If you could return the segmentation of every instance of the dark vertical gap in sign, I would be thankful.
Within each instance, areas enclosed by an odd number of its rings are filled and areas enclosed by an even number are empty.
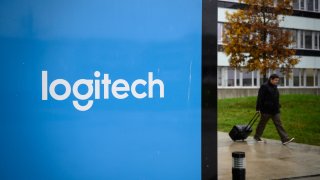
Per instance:
[[[217,179],[217,81],[216,77],[217,73],[217,0],[203,0],[202,3],[202,94],[201,98],[202,102],[202,117],[201,126],[202,148],[201,152],[202,166],[202,180],[210,180]]]

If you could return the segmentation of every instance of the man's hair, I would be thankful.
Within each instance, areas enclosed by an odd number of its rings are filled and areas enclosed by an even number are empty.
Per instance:
[[[274,80],[272,79],[278,78],[279,80],[279,76],[276,74],[272,74],[271,76],[270,74],[269,80]]]

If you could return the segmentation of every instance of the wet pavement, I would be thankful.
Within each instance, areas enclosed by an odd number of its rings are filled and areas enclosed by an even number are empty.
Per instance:
[[[254,140],[253,137],[249,137],[245,142],[234,142],[229,138],[228,133],[218,132],[218,180],[227,180],[232,179],[232,152],[237,151],[241,151],[245,152],[246,158],[246,180],[273,179],[295,179],[320,180],[320,146],[315,146],[295,143],[291,143],[287,145],[282,145],[280,141],[266,139],[266,143],[259,143]]]

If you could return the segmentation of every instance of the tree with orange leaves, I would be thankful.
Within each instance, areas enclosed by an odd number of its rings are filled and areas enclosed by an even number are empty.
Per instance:
[[[293,43],[294,43],[291,37],[291,32],[279,27],[280,22],[284,21],[285,16],[293,14],[293,9],[291,4],[291,0],[278,0],[276,4],[273,0],[239,0],[239,2],[244,4],[244,9],[240,9],[231,14],[227,12],[226,15],[227,22],[225,26],[225,30],[223,35],[224,51],[226,55],[230,57],[230,66],[239,69],[243,67],[248,71],[260,70],[260,72],[266,81],[266,75],[269,69],[273,70],[280,68],[281,72],[286,75],[289,75],[293,67],[299,62],[299,58],[295,56],[295,50],[289,47]]]

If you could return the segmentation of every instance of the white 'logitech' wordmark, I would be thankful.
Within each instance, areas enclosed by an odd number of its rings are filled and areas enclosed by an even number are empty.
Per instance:
[[[42,71],[42,100],[48,100],[48,92],[53,99],[61,101],[65,100],[69,97],[72,92],[77,100],[73,100],[73,104],[76,109],[80,111],[87,111],[93,106],[94,100],[90,99],[94,93],[94,99],[100,99],[100,95],[101,85],[103,86],[103,99],[110,99],[110,85],[111,87],[111,94],[114,98],[119,99],[126,99],[129,95],[130,91],[132,96],[138,99],[149,98],[154,98],[154,85],[158,85],[160,89],[159,94],[159,98],[164,98],[164,94],[165,88],[163,81],[159,79],[153,79],[153,72],[148,72],[148,80],[140,79],[135,80],[131,85],[124,79],[118,79],[113,81],[109,78],[109,74],[104,74],[102,80],[98,79],[80,79],[74,82],[71,90],[71,85],[67,80],[63,79],[57,79],[51,82],[48,87],[48,71]],[[56,94],[56,88],[59,84],[59,86],[63,85],[66,91],[62,94]],[[137,92],[137,86],[148,86],[148,91]],[[81,94],[79,91],[79,87],[83,85],[87,87],[86,93]],[[94,75],[96,78],[100,78],[100,71],[95,71]],[[78,101],[79,100],[87,101],[85,105],[80,105]]]

